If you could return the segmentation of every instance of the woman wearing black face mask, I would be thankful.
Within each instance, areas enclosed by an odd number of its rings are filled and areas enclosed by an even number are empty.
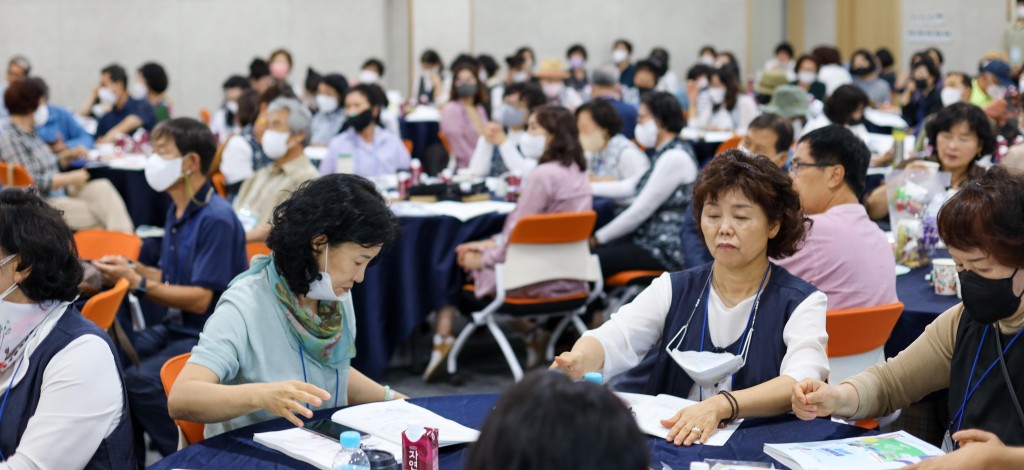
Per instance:
[[[381,126],[380,115],[384,105],[381,100],[384,94],[377,85],[361,84],[347,91],[344,101],[344,110],[346,121],[340,133],[330,141],[327,153],[320,166],[320,174],[325,175],[337,173],[353,173],[367,178],[383,175],[394,175],[398,170],[409,168],[411,157],[403,142],[398,137]]]
[[[938,85],[940,80],[940,73],[938,67],[925,55],[911,67],[911,81],[900,96],[900,104],[902,108],[902,115],[904,119],[911,128],[912,134],[923,128],[925,120],[943,108],[940,89]]]
[[[796,385],[792,399],[793,411],[802,419],[833,415],[855,419],[886,415],[939,390],[949,388],[949,431],[951,447],[957,442],[973,440],[964,431],[974,428],[992,433],[1008,445],[1024,445],[1024,415],[1019,404],[1024,398],[1024,322],[1024,224],[1024,177],[998,166],[964,186],[943,206],[938,217],[939,235],[946,243],[959,271],[963,302],[940,315],[917,340],[895,358],[848,379],[836,387],[808,379]]]
[[[853,84],[863,90],[868,96],[874,106],[878,106],[891,101],[891,96],[892,92],[889,83],[879,77],[879,71],[875,59],[869,51],[863,49],[855,51],[850,60],[850,72],[853,77]]]

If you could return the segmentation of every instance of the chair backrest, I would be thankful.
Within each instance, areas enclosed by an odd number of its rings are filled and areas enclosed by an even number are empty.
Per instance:
[[[168,396],[174,383],[190,357],[190,352],[173,357],[165,362],[160,371],[161,382],[165,392]],[[189,444],[194,444],[204,440],[204,424],[180,420],[175,420],[175,422],[181,429],[185,437]]]
[[[829,357],[838,357],[851,356],[868,352],[884,346],[904,308],[904,303],[897,302],[888,305],[866,308],[827,311],[826,326],[828,337],[827,353]]]
[[[214,187],[216,192],[222,197],[227,197],[226,188],[226,180],[223,174],[218,172],[211,175],[211,182]]]
[[[203,123],[209,125],[212,119],[212,114],[210,110],[204,107],[205,108],[200,108],[199,112],[199,116]]]
[[[34,185],[34,180],[24,167],[20,165],[0,162],[0,184],[9,187],[26,187]]]
[[[102,292],[95,295],[86,302],[81,311],[83,316],[98,325],[101,329],[106,331],[112,326],[119,308],[125,298],[129,285],[128,279],[120,278],[111,289]]]
[[[408,151],[411,155],[413,152],[414,144],[412,140],[410,139],[403,139],[403,143]]]
[[[596,220],[596,212],[590,211],[578,213],[562,213],[527,216],[517,221],[507,243],[506,258],[500,270],[504,289],[509,290],[551,280],[577,280],[594,282],[601,279],[600,266],[596,257],[590,253],[588,240]]]
[[[137,261],[143,244],[142,239],[132,234],[96,229],[89,229],[76,232],[74,237],[80,257],[89,260],[96,260],[108,255],[115,256],[122,256],[133,261]]]
[[[730,138],[720,144],[717,148],[715,153],[716,155],[725,151],[737,148],[742,141],[743,136],[738,136],[738,135]]]
[[[264,242],[253,241],[246,244],[247,257],[250,261],[255,255],[270,255],[272,251],[267,246]]]

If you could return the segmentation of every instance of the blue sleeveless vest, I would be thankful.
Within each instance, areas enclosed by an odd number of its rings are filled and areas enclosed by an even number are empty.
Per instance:
[[[117,364],[118,356],[108,335],[90,321],[84,318],[74,306],[70,306],[63,314],[52,330],[32,353],[24,377],[10,390],[0,428],[0,448],[7,457],[14,455],[30,419],[34,414],[39,402],[44,372],[51,359],[74,340],[85,335],[92,334],[105,340]],[[133,439],[127,402],[126,389],[122,380],[122,392],[124,403],[120,422],[113,433],[101,442],[85,469],[133,469],[137,466],[133,448]]]
[[[761,294],[754,334],[750,338],[750,348],[745,366],[733,376],[732,390],[740,390],[761,384],[780,375],[781,363],[787,351],[783,338],[783,330],[793,312],[808,296],[817,291],[815,287],[796,277],[783,268],[772,264],[770,277]],[[617,390],[651,395],[666,394],[686,398],[695,383],[664,350],[666,342],[672,339],[686,323],[699,297],[703,295],[712,264],[708,264],[671,274],[672,300],[662,335],[662,341],[645,356],[640,365],[625,374],[616,385]],[[705,350],[724,351],[738,354],[742,338],[731,344],[715,348],[704,324],[703,306],[707,299],[703,298],[681,342],[680,350],[699,350],[703,331]]]

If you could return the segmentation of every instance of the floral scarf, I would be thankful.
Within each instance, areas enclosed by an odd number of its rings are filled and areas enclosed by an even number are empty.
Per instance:
[[[291,331],[297,338],[303,350],[319,362],[333,366],[346,359],[350,359],[355,356],[354,335],[354,313],[347,310],[342,302],[318,302],[317,312],[310,312],[307,306],[298,299],[288,286],[286,282],[279,274],[273,262],[275,255],[254,257],[250,269],[237,278],[259,273],[265,270],[281,311]]]

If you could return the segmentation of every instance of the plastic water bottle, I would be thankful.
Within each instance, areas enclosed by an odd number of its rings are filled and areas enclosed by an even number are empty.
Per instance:
[[[370,470],[370,466],[369,459],[360,446],[361,439],[359,433],[354,431],[345,431],[340,436],[340,441],[342,449],[335,457],[331,466],[332,470]]]

